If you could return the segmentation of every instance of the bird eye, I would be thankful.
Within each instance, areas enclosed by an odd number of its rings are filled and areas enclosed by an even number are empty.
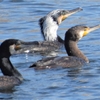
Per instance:
[[[85,26],[84,31],[86,31],[90,28],[86,27]]]
[[[60,13],[63,15],[67,14],[66,13],[66,11],[64,10]]]
[[[20,45],[21,43],[21,41],[17,41],[16,44],[16,45]]]
[[[86,28],[83,30],[86,31],[88,29]]]

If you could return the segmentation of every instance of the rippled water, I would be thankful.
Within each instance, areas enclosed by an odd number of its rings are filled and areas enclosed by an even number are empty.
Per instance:
[[[78,44],[81,49],[89,59],[90,63],[87,65],[80,68],[71,69],[73,68],[65,69],[55,69],[39,70],[29,69],[28,67],[34,62],[42,58],[44,56],[40,55],[32,54],[26,54],[14,55],[10,58],[16,68],[20,71],[24,78],[25,79],[23,83],[18,86],[17,86],[11,91],[7,93],[0,93],[0,99],[7,100],[24,100],[22,99],[29,100],[74,100],[100,100],[100,47],[100,30],[96,31],[91,33],[82,39]],[[61,24],[59,28],[58,33],[64,39],[64,35],[67,29],[75,25],[83,24],[89,26],[100,24],[100,0],[83,0],[85,1],[77,0],[1,0],[0,5],[0,42],[1,42],[6,39],[11,38],[15,38],[27,41],[43,40],[43,39],[40,33],[40,29],[38,23],[39,18],[40,18],[45,15],[50,11],[54,10],[55,9],[72,9],[78,7],[82,7],[83,11],[73,15],[66,20]],[[59,54],[61,56],[66,54]]]

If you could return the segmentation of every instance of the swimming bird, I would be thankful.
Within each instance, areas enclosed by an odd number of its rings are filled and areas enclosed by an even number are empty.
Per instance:
[[[57,31],[59,26],[63,20],[64,20],[73,14],[74,14],[82,10],[82,8],[76,8],[71,10],[57,9],[52,11],[45,16],[41,18],[40,17],[39,23],[42,35],[43,35],[45,41],[35,41],[27,42],[28,47],[21,50],[19,51],[22,52],[24,51],[29,52],[44,52],[44,51],[48,52],[52,51],[61,47],[64,42],[62,38],[59,36],[58,37]]]
[[[0,91],[4,90],[8,90],[12,88],[16,85],[20,84],[23,80],[23,78],[19,71],[13,66],[10,60],[10,56],[18,50],[21,49],[21,41],[16,39],[9,39],[5,40],[5,41],[1,43],[0,48],[0,67],[2,72],[4,76],[0,76]]]
[[[35,67],[33,68],[38,69],[51,68],[59,66],[62,67],[69,67],[82,66],[84,64],[89,63],[89,60],[88,59],[78,47],[77,44],[80,39],[85,36],[89,33],[99,28],[100,28],[100,25],[95,26],[93,27],[89,27],[80,25],[76,25],[78,26],[75,26],[71,28],[66,32],[65,37],[65,43],[64,43],[66,51],[68,55],[69,56],[59,57],[53,57],[45,58],[41,60],[38,61],[29,67]]]
[[[58,36],[57,32],[58,28],[62,21],[63,21],[67,18],[73,14],[74,14],[82,10],[82,8],[76,8],[71,10],[57,9],[50,12],[50,13],[43,17],[39,20],[39,24],[41,29],[41,33],[42,33],[45,40],[48,41],[57,41],[61,43],[63,43],[63,38],[62,40],[60,36]]]

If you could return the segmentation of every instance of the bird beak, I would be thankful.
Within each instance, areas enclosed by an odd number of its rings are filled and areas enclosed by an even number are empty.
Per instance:
[[[66,10],[65,14],[63,14],[60,16],[59,16],[58,20],[59,24],[67,18],[72,15],[82,10],[82,8],[75,8],[77,9],[70,10]]]
[[[16,44],[14,47],[16,48],[14,48],[16,51],[22,49],[27,50],[27,47],[29,49],[30,48],[34,45],[37,45],[39,43],[34,41],[35,42],[28,42],[20,41],[20,44]]]
[[[30,46],[33,45],[33,42],[28,42],[20,41],[20,43],[15,45],[16,46],[14,46],[16,51],[20,49],[28,48],[27,47],[29,44]],[[35,42],[34,41],[34,43],[35,43]]]
[[[68,17],[84,9],[80,8],[77,8],[75,9],[67,11],[69,10],[67,10],[65,15],[63,15],[62,21],[66,19]]]
[[[90,27],[85,28],[83,36],[86,36],[87,34],[100,28],[100,25],[97,25],[93,27],[88,28]]]

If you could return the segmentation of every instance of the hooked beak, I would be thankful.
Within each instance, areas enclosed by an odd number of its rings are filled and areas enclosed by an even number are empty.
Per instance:
[[[59,16],[58,20],[59,24],[67,18],[72,15],[84,9],[80,8],[76,8],[72,10],[66,10],[66,13],[60,16]]]
[[[86,36],[87,34],[100,28],[100,25],[98,25],[94,26],[89,28],[90,27],[86,28],[85,28],[83,36]]]
[[[16,44],[14,47],[14,48],[16,51],[22,49],[24,50],[25,53],[27,49],[28,50],[35,46],[35,45],[39,45],[39,42],[35,41],[31,42],[28,42],[20,41],[20,44]]]
[[[31,43],[29,42],[20,41],[16,44],[15,45],[15,49],[16,51],[22,49],[27,48],[27,44],[28,45]]]
[[[64,20],[68,17],[84,9],[81,8],[77,8],[72,10],[66,11],[66,14],[64,15],[62,20]]]

